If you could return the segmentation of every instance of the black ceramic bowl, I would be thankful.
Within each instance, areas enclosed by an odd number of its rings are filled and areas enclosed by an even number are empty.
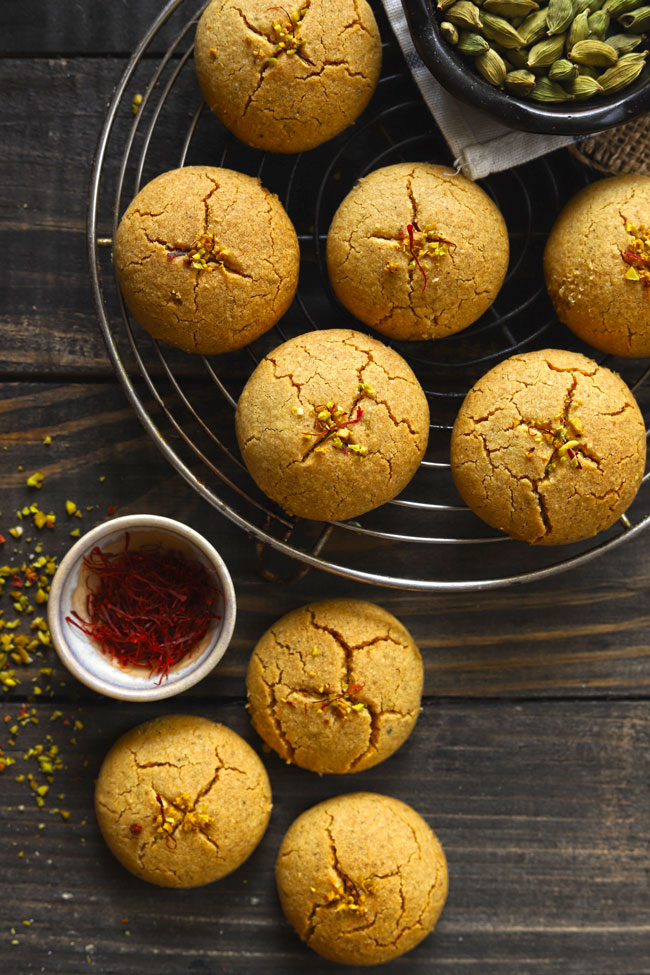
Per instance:
[[[418,53],[435,78],[451,93],[464,101],[489,113],[503,123],[517,129],[548,134],[583,136],[624,123],[650,110],[650,70],[647,66],[633,85],[623,91],[608,97],[597,97],[590,101],[549,104],[520,99],[490,85],[474,72],[471,60],[457,54],[452,46],[444,40],[439,29],[439,19],[430,0],[402,0],[411,35]]]

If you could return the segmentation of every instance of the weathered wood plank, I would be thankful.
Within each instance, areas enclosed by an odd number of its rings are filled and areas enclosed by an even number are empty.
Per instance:
[[[130,54],[166,6],[164,0],[145,0],[135,5],[126,0],[113,0],[109,3],[92,3],[87,0],[65,0],[62,4],[52,5],[43,0],[30,0],[28,11],[20,12],[14,3],[3,4],[0,8],[0,31],[3,55],[40,56]],[[164,30],[151,50],[157,53],[166,48],[173,38],[177,25],[191,18],[203,5],[201,0],[185,0],[177,14],[170,20],[170,29]]]
[[[95,3],[90,0],[66,0],[56,5],[43,0],[31,0],[24,13],[16,3],[6,2],[0,6],[0,33],[3,55],[40,56],[126,55],[132,52],[167,6],[166,0],[141,0],[137,5],[125,0]],[[166,50],[186,23],[197,20],[206,0],[183,0],[147,48],[147,54],[156,55]],[[388,35],[389,28],[380,0],[370,0],[384,38]]]
[[[28,725],[18,736],[19,752],[42,740],[47,730],[60,745],[66,769],[57,774],[45,807],[38,810],[27,786],[6,775],[3,781],[2,844],[5,899],[2,954],[15,972],[66,973],[94,968],[103,973],[129,972],[146,957],[170,975],[205,972],[329,972],[337,970],[302,946],[282,917],[274,890],[273,863],[283,833],[297,813],[328,796],[359,789],[393,794],[416,807],[438,833],[448,856],[451,883],[449,899],[436,933],[413,952],[392,964],[391,971],[428,973],[433,970],[518,975],[561,972],[565,975],[640,975],[649,971],[650,903],[647,894],[647,837],[650,826],[649,780],[650,714],[647,703],[581,702],[568,709],[562,702],[462,704],[429,701],[408,743],[388,762],[358,775],[323,778],[285,765],[273,755],[264,756],[276,800],[270,828],[257,851],[241,869],[212,887],[180,892],[154,888],[130,877],[110,855],[99,836],[92,810],[93,781],[104,753],[120,733],[155,714],[178,712],[180,702],[164,702],[152,708],[93,701],[79,713],[63,703],[64,716],[83,721],[72,747],[62,720],[47,721],[53,705],[38,705],[39,726]],[[214,701],[193,702],[191,710],[225,722],[260,750],[241,701]],[[71,814],[67,824],[46,809],[65,805]],[[10,771],[17,775],[35,763],[19,761]],[[0,726],[5,713],[16,715],[5,703],[0,709]]]

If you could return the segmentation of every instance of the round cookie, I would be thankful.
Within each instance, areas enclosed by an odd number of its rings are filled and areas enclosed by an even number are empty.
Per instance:
[[[252,853],[265,832],[271,812],[271,790],[265,768],[253,749],[237,734],[225,726],[200,717],[173,715],[150,720],[123,735],[112,747],[103,762],[96,785],[95,806],[98,823],[106,843],[123,866],[142,879],[164,887],[192,887],[210,883],[232,872]]]
[[[587,343],[606,352],[623,357],[650,356],[650,176],[626,175],[598,181],[583,189],[565,206],[552,229],[544,252],[544,268],[547,287],[558,317],[577,335]]]
[[[244,462],[260,489],[294,516],[318,520],[342,520],[355,517],[392,499],[404,488],[418,468],[428,443],[429,413],[426,397],[411,369],[399,354],[372,338],[350,330],[335,329],[310,332],[286,342],[261,360],[240,395],[236,413],[236,433]]]
[[[487,523],[520,540],[547,545],[570,543],[585,539],[611,526],[623,513],[637,494],[645,468],[646,442],[644,422],[633,395],[620,376],[579,354],[556,350],[544,350],[515,356],[494,367],[470,390],[460,410],[452,432],[451,463],[455,484],[468,506]]]
[[[383,963],[412,949],[433,929],[445,903],[448,886],[447,860],[438,839],[421,816],[406,804],[387,795],[360,792],[329,799],[307,810],[292,823],[282,842],[276,863],[276,880],[283,912],[307,946],[327,958],[340,963],[359,966]]]
[[[478,185],[445,167],[423,163],[401,163],[376,170],[357,183],[334,214],[327,240],[327,264],[334,292],[351,313],[372,328],[399,340],[427,340],[441,338],[462,330],[480,317],[491,306],[505,278],[509,257],[509,243],[506,225],[498,208]]]
[[[257,179],[230,170],[204,166],[190,166],[161,174],[140,191],[122,216],[114,241],[114,264],[123,297],[137,321],[155,337],[189,352],[208,354],[228,352],[248,344],[272,327],[290,306],[298,283],[299,250],[295,229],[276,196],[264,188]]]
[[[208,106],[237,137],[252,146],[281,153],[293,153],[311,149],[332,138],[355,121],[367,105],[375,89],[381,69],[381,41],[373,13],[366,0],[306,0],[294,7],[269,6],[267,0],[214,0],[204,12],[197,27],[194,58],[198,79]]]
[[[357,772],[377,764],[395,752],[411,733],[420,709],[423,680],[423,668],[420,653],[409,633],[394,616],[373,603],[347,598],[311,604],[294,610],[274,623],[259,640],[250,659],[247,676],[248,704],[253,725],[259,734],[284,760],[319,773]]]

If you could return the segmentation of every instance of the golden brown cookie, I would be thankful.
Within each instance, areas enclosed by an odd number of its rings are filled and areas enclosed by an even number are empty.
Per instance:
[[[241,737],[227,727],[197,716],[171,715],[151,720],[130,730],[113,745],[102,764],[95,791],[95,808],[100,829],[112,853],[134,875],[163,887],[192,887],[210,883],[235,870],[253,852],[266,830],[271,810],[271,790],[266,770],[255,752]]]
[[[544,253],[544,267],[547,287],[559,319],[584,341],[605,352],[624,357],[650,356],[650,176],[626,175],[598,181],[579,192],[564,208],[551,231]]]
[[[423,163],[402,163],[376,170],[356,184],[335,213],[327,239],[327,264],[332,285],[341,302],[361,321],[387,335],[400,340],[426,340],[440,338],[462,330],[481,316],[492,304],[504,280],[509,261],[509,243],[506,225],[495,203],[474,183],[446,167]]]
[[[611,526],[629,506],[638,491],[645,467],[646,443],[644,422],[633,395],[621,377],[580,354],[556,350],[545,350],[514,356],[489,371],[469,392],[456,419],[451,440],[451,465],[456,486],[468,506],[487,523],[519,540],[548,545],[568,543],[586,539]]]
[[[259,640],[249,662],[247,677],[248,700],[252,723],[260,735],[283,759],[316,772],[339,774],[360,771],[377,764],[395,752],[411,733],[420,709],[423,679],[421,654],[409,633],[394,616],[373,603],[348,598],[310,604],[290,612],[273,624]]]
[[[366,0],[307,0],[288,6],[269,5],[268,0],[212,0],[198,23],[195,44],[195,67],[207,105],[236,136],[250,145],[275,152],[292,153],[310,149],[335,136],[356,120],[371,99],[381,70],[381,41],[373,13]]]
[[[314,331],[285,342],[261,361],[246,384],[237,405],[236,428],[241,454],[253,479],[266,494],[293,515],[316,520],[344,520],[362,514],[392,499],[404,488],[418,468],[428,443],[429,415],[427,400],[411,369],[400,355],[372,338],[348,329]]]
[[[351,965],[371,965],[385,962],[412,949],[434,928],[447,897],[448,879],[446,859],[438,839],[421,816],[405,803],[389,796],[360,792],[329,799],[304,812],[294,821],[282,841],[276,864],[276,880],[282,908],[290,923],[309,947],[330,960]]]
[[[135,318],[155,337],[190,352],[205,354],[224,353],[245,346],[272,327],[289,308],[298,283],[299,250],[295,229],[277,198],[262,186],[257,179],[230,170],[204,166],[191,166],[161,174],[138,193],[123,215],[115,237],[114,262],[122,293]]]

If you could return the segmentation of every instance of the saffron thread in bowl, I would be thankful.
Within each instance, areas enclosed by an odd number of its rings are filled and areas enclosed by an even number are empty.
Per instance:
[[[130,549],[130,538],[127,532],[123,551],[106,553],[97,546],[82,561],[88,573],[85,620],[73,609],[66,620],[98,644],[101,650],[122,665],[148,668],[150,676],[159,675],[159,684],[168,677],[170,668],[181,661],[204,637],[211,622],[222,618],[214,612],[215,599],[220,593],[209,570],[198,560],[188,558],[180,551],[152,543],[136,549]]]

